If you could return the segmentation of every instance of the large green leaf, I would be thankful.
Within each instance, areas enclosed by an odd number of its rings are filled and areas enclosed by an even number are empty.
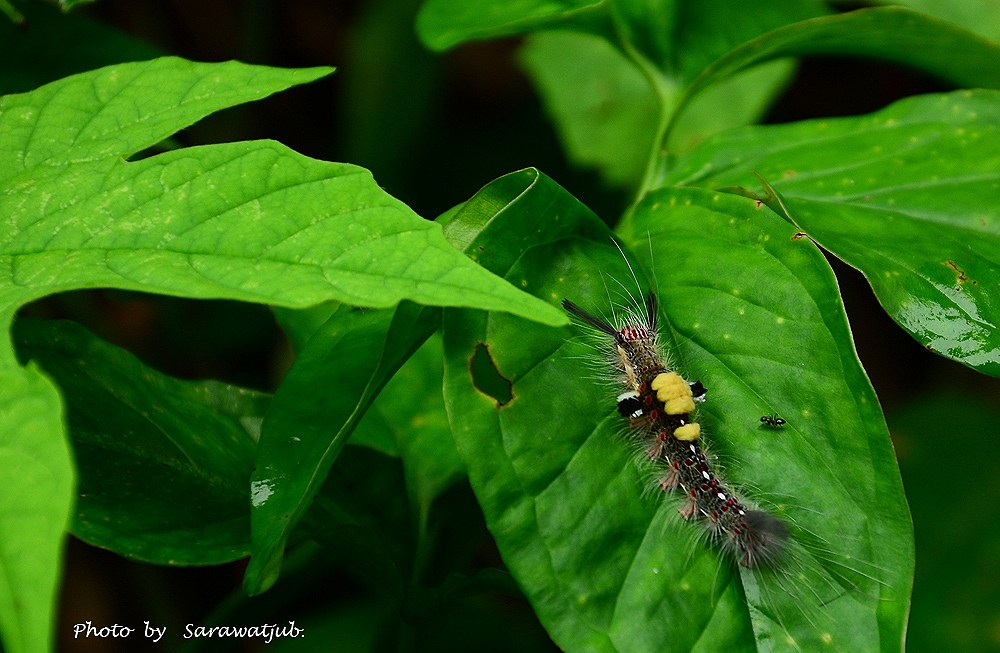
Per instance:
[[[962,86],[1000,88],[1000,44],[991,42],[958,27],[900,7],[887,7],[854,11],[839,15],[810,19],[775,29],[734,49],[705,69],[687,90],[687,98],[691,99],[706,88],[748,67],[780,57],[815,55],[835,55],[869,57],[894,61],[918,68]]]
[[[31,320],[17,323],[19,354],[39,364],[57,383],[66,401],[67,420],[80,479],[72,532],[85,541],[130,558],[165,565],[216,565],[246,556],[249,550],[249,480],[254,458],[255,438],[268,396],[216,382],[181,381],[151,370],[130,354],[103,341],[74,323]]]
[[[779,190],[796,225],[826,249],[864,273],[883,306],[898,323],[931,350],[992,375],[1000,375],[1000,306],[995,279],[1000,278],[1000,217],[997,188],[1000,177],[1000,93],[984,90],[911,98],[868,117],[815,121],[776,127],[754,127],[723,134],[708,141],[677,163],[667,181],[672,184],[719,188],[732,186],[757,187],[757,173]]]
[[[1000,42],[1000,21],[996,21],[996,6],[994,0],[954,0],[944,3],[933,0],[884,0],[879,4],[890,4],[906,6],[944,21],[952,22],[995,42]]]
[[[0,626],[5,650],[13,653],[51,650],[54,609],[64,534],[68,522],[75,479],[68,444],[63,436],[62,409],[57,390],[33,363],[22,369],[0,367],[0,485],[6,490],[0,494]]]
[[[697,191],[666,190],[653,194],[638,208],[629,241],[653,270],[662,295],[661,304],[677,340],[680,358],[712,391],[702,416],[729,477],[739,487],[754,488],[754,494],[788,519],[794,536],[802,543],[810,587],[784,594],[788,579],[758,578],[740,569],[757,641],[782,642],[785,630],[807,651],[830,640],[844,650],[900,650],[907,617],[913,569],[913,532],[895,458],[878,401],[857,358],[834,276],[818,248],[771,212],[743,200]],[[789,425],[778,434],[761,433],[758,417],[773,412],[785,418]],[[769,608],[789,621],[775,624]],[[822,595],[836,585],[836,598]]]
[[[278,577],[284,547],[296,523],[301,519],[348,438],[388,380],[439,324],[437,312],[405,304],[394,311],[359,311],[343,306],[309,339],[278,392],[264,422],[253,484],[253,555],[243,583],[248,592],[257,593],[269,587]],[[443,220],[448,241],[489,270],[516,260],[526,245],[546,229],[558,229],[561,222],[575,224],[575,216],[563,216],[551,224],[535,219],[524,230],[498,229],[493,225],[509,204],[532,187],[537,214],[543,215],[545,199],[556,192],[557,186],[534,170],[525,170],[502,177],[478,194],[477,199]],[[489,248],[479,244],[484,238]]]
[[[578,165],[597,167],[608,182],[617,185],[636,187],[641,179],[651,156],[658,148],[658,125],[664,123],[683,93],[683,79],[666,75],[656,84],[608,41],[594,35],[560,31],[532,34],[520,52],[521,61],[533,79],[559,132],[564,148]],[[721,82],[699,97],[695,105],[685,113],[683,125],[673,131],[673,140],[682,151],[720,129],[752,123],[761,114],[791,70],[789,62],[774,62]]]
[[[245,575],[244,586],[251,595],[264,591],[277,579],[285,547],[292,530],[309,508],[337,457],[365,412],[387,381],[439,324],[439,311],[407,303],[393,309],[370,311],[342,306],[310,338],[280,387],[264,420],[252,483],[252,558]]]
[[[509,286],[469,260],[445,241],[439,225],[425,221],[381,190],[365,169],[306,158],[270,141],[235,143],[172,151],[135,160],[131,158],[210,113],[324,76],[330,69],[287,71],[236,63],[200,64],[169,58],[110,67],[60,80],[29,93],[0,97],[0,213],[6,221],[0,243],[0,325],[8,326],[18,306],[47,294],[75,288],[114,287],[200,298],[227,298],[295,307],[336,299],[368,306],[389,307],[406,298],[429,304],[504,306],[555,324],[567,321],[557,310]],[[16,513],[7,509],[0,517],[9,538],[6,553],[28,548],[51,556],[45,565],[32,566],[28,559],[6,554],[0,564],[9,578],[38,571],[36,582],[18,583],[0,601],[0,633],[13,638],[12,653],[24,650],[18,642],[46,643],[50,608],[58,570],[57,538],[37,547],[38,532],[16,527]],[[50,390],[35,372],[18,368],[8,339],[0,347],[0,371],[11,379],[4,387],[4,401],[18,398],[19,420],[51,426],[28,444],[16,419],[0,424],[6,456],[38,458],[36,447],[60,458],[40,462],[63,471],[70,465]],[[42,490],[62,493],[39,501],[49,524],[65,524],[69,509],[71,476],[60,472],[59,481]],[[25,488],[33,482],[29,466],[10,468],[10,485]],[[49,410],[30,418],[30,409]]]
[[[547,330],[504,315],[450,310],[445,313],[446,395],[453,428],[473,485],[502,554],[555,641],[566,650],[648,651],[782,650],[791,637],[802,650],[818,650],[828,638],[837,650],[900,650],[907,611],[913,563],[912,529],[892,451],[876,398],[856,358],[833,276],[818,250],[775,215],[747,200],[692,191],[657,195],[637,210],[635,250],[651,252],[668,332],[677,336],[676,361],[710,388],[702,420],[710,446],[720,454],[728,478],[788,521],[796,541],[787,567],[777,573],[740,573],[696,536],[700,527],[676,516],[679,500],[649,497],[629,446],[617,435],[624,426],[614,407],[615,388],[603,386],[591,351],[572,329]],[[607,235],[584,237],[557,232],[522,255],[506,274],[555,304],[564,296],[608,316],[611,302],[628,303],[647,283],[636,280]],[[504,403],[477,389],[482,383],[469,361],[485,347],[495,375],[510,382],[511,401]],[[759,415],[776,410],[790,422],[784,431],[760,431]],[[572,214],[572,197],[552,202],[549,215]],[[515,224],[519,218],[516,202],[504,215]]]
[[[560,30],[590,33],[604,38],[626,53],[637,64],[670,76],[690,81],[708,64],[736,46],[758,35],[786,24],[826,13],[825,4],[816,0],[781,0],[759,5],[750,13],[739,0],[720,0],[710,3],[669,0],[620,1],[566,0],[521,0],[499,3],[488,0],[428,0],[422,8],[417,21],[418,33],[427,45],[435,49],[445,49],[466,41],[550,30]]]
[[[62,80],[28,94],[8,96],[0,102],[0,178],[5,184],[0,209],[17,227],[0,244],[10,288],[0,296],[0,307],[69,288],[112,286],[188,296],[221,297],[302,307],[332,298],[360,305],[386,308],[405,298],[427,304],[506,306],[557,324],[562,316],[490,276],[445,242],[438,225],[425,221],[381,190],[363,168],[308,159],[272,142],[244,142],[172,151],[136,161],[124,160],[212,111],[322,76],[328,69],[290,72],[235,64],[206,65],[161,58],[152,62],[111,67]]]

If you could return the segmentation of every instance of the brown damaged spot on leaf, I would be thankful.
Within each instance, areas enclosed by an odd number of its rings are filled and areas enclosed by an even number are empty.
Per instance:
[[[807,233],[802,231],[798,231],[791,237],[793,240],[797,240],[808,237]]]
[[[498,370],[489,350],[489,346],[483,342],[477,342],[469,362],[469,369],[474,387],[480,392],[492,398],[497,404],[498,408],[503,408],[514,399],[512,382]]]
[[[970,280],[962,269],[952,260],[948,260],[945,264],[954,270],[957,276],[956,278],[959,284],[963,284],[969,282],[973,285],[977,285],[977,282],[974,280]]]

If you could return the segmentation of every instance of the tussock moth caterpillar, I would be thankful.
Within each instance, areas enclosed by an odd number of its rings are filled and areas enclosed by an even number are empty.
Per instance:
[[[613,325],[589,313],[568,299],[561,304],[571,315],[608,336],[606,351],[622,390],[617,399],[618,412],[626,419],[636,440],[640,442],[647,458],[663,469],[658,484],[664,492],[683,491],[686,501],[679,511],[684,520],[699,519],[707,525],[710,539],[738,563],[748,568],[776,566],[780,561],[789,533],[785,523],[766,512],[750,508],[719,477],[700,445],[701,428],[693,415],[697,404],[705,400],[707,392],[701,382],[689,382],[670,369],[659,344],[656,297],[651,291],[645,295],[643,311],[627,311],[618,324]]]
[[[707,399],[707,389],[699,381],[688,381],[672,367],[660,339],[656,294],[648,292],[639,303],[628,290],[628,306],[615,305],[610,319],[594,315],[568,299],[562,301],[564,309],[598,338],[596,346],[603,355],[602,378],[617,385],[616,408],[643,460],[657,469],[655,488],[681,497],[680,518],[706,527],[692,530],[696,539],[703,539],[727,561],[728,570],[718,572],[717,578],[732,578],[731,573],[738,572],[744,600],[762,650],[810,650],[819,645],[830,651],[858,650],[853,644],[872,636],[841,620],[842,614],[862,611],[884,588],[883,571],[863,559],[842,555],[839,541],[831,544],[791,513],[811,519],[826,512],[822,509],[792,504],[771,491],[762,502],[751,506],[718,472],[712,456],[704,452],[703,429],[697,418],[697,406]],[[860,535],[844,530],[842,541],[860,542]],[[786,423],[776,415],[765,415],[777,422],[776,429]],[[755,499],[762,490],[754,488]]]

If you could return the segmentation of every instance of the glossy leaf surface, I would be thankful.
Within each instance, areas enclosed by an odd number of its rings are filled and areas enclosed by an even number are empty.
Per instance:
[[[617,390],[598,381],[601,363],[575,329],[547,330],[503,315],[445,311],[446,394],[453,427],[473,485],[504,558],[556,642],[566,650],[782,650],[790,636],[808,651],[828,638],[848,650],[899,650],[908,606],[913,560],[912,528],[887,433],[874,394],[855,357],[833,277],[818,250],[775,215],[747,200],[692,191],[659,195],[637,209],[634,251],[652,251],[664,322],[680,344],[673,352],[678,365],[710,388],[702,418],[708,443],[719,454],[728,477],[786,520],[796,538],[787,570],[743,575],[697,537],[700,527],[677,517],[679,500],[645,493],[647,469],[636,469],[634,452],[619,435],[624,425],[613,407]],[[605,317],[640,291],[608,233],[585,235],[557,231],[506,270],[507,277],[555,304],[565,296]],[[497,375],[510,382],[512,400],[503,405],[484,391],[470,362],[484,346]],[[759,416],[778,410],[790,423],[779,435],[760,431]],[[567,196],[551,204],[549,215],[587,214]],[[648,283],[638,272],[651,266],[632,261],[644,290]],[[519,213],[515,202],[505,215],[516,224]]]
[[[807,122],[777,127],[754,127],[718,135],[682,159],[668,177],[671,184],[719,188],[733,187],[760,188],[759,174],[779,192],[794,223],[820,245],[864,273],[887,312],[927,348],[994,376],[1000,375],[1000,300],[994,280],[1000,275],[1000,214],[997,209],[1000,161],[1000,93],[983,90],[907,99],[871,116]]]

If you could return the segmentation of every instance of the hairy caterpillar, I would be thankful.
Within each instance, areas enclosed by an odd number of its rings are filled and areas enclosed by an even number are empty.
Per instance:
[[[750,508],[720,479],[700,445],[701,427],[693,417],[696,405],[705,399],[707,392],[700,382],[688,382],[668,367],[658,341],[656,296],[651,291],[645,295],[643,311],[627,311],[616,326],[589,313],[568,299],[561,304],[569,313],[610,338],[606,350],[622,389],[617,399],[618,412],[625,418],[649,459],[662,467],[663,472],[658,484],[663,491],[683,490],[686,501],[679,511],[684,520],[695,518],[705,522],[711,540],[738,563],[748,568],[772,568],[779,564],[789,536],[788,528],[783,521],[766,512]]]
[[[679,517],[706,527],[697,531],[741,579],[742,594],[761,650],[863,650],[873,631],[860,627],[884,590],[884,571],[864,559],[840,552],[855,549],[860,541],[858,532],[841,530],[840,538],[832,543],[809,527],[813,523],[839,517],[817,519],[823,508],[798,505],[788,495],[754,488],[764,499],[763,509],[747,504],[719,474],[711,457],[703,451],[702,433],[695,407],[707,399],[707,390],[699,381],[689,382],[673,369],[660,340],[656,294],[649,292],[638,302],[629,292],[627,306],[617,305],[610,319],[598,317],[569,300],[561,302],[565,310],[598,337],[597,348],[603,353],[601,377],[616,384],[616,408],[641,456],[656,469],[655,489],[682,495]]]

